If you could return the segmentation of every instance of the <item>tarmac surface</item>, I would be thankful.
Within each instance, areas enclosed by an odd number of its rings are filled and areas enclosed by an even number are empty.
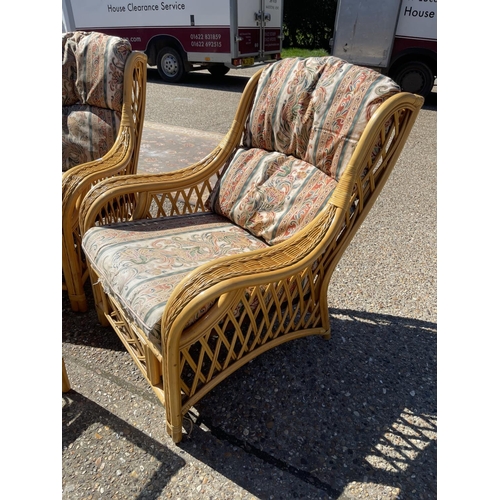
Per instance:
[[[112,330],[99,325],[91,300],[89,313],[73,313],[64,294],[62,307],[63,355],[72,387],[62,398],[62,500],[83,499],[340,499],[437,499],[437,337],[436,106],[427,106],[422,110],[390,180],[334,272],[328,296],[331,313],[332,337],[328,342],[316,336],[294,341],[263,354],[216,387],[191,410],[183,441],[176,446],[166,434],[164,410]],[[219,134],[146,122],[138,171],[155,173],[180,168],[204,157],[223,136]],[[89,282],[86,295],[92,299]]]

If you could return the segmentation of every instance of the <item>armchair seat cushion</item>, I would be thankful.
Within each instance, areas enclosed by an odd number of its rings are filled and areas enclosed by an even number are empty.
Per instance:
[[[222,216],[206,212],[190,215],[174,216],[139,222],[126,222],[107,227],[95,227],[86,232],[83,239],[82,246],[93,268],[97,270],[104,288],[132,317],[152,342],[159,346],[161,342],[160,328],[163,310],[175,286],[191,271],[203,264],[224,256],[233,255],[267,247],[265,243]],[[210,307],[208,303],[206,307],[197,317]]]

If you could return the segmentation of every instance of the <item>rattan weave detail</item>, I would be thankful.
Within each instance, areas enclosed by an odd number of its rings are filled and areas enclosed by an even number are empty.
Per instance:
[[[406,93],[400,93],[388,99],[372,116],[331,199],[314,220],[287,240],[274,246],[219,259],[199,267],[187,275],[174,289],[164,309],[161,324],[161,349],[154,345],[140,329],[129,320],[120,305],[106,294],[95,271],[91,270],[98,313],[102,324],[110,323],[118,334],[165,407],[168,432],[177,443],[182,437],[182,417],[195,403],[229,375],[260,354],[285,342],[308,335],[330,336],[330,323],[326,296],[333,273],[341,257],[375,201],[393,169],[423,102],[421,97]],[[107,179],[92,188],[82,203],[79,222],[83,233],[96,224],[106,224],[131,219],[146,219],[206,211],[205,202],[212,191],[226,161],[240,143],[244,124],[250,110],[259,76],[258,72],[249,82],[243,95],[230,131],[219,146],[203,160],[185,169],[164,174],[135,175]],[[214,303],[193,325],[189,320],[208,303]]]

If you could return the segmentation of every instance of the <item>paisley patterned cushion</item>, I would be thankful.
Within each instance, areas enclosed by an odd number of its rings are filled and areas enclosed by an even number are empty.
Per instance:
[[[140,222],[128,222],[108,227],[93,227],[84,236],[82,246],[92,266],[99,272],[104,287],[122,306],[153,342],[159,345],[161,341],[160,328],[161,319],[165,304],[175,287],[185,275],[197,267],[216,258],[267,247],[267,245],[247,232],[233,224],[222,216],[210,213],[201,213],[191,215],[170,217]],[[209,303],[197,316],[210,306]]]
[[[289,237],[315,217],[330,197],[349,161],[366,124],[375,111],[387,98],[400,91],[399,87],[390,79],[373,70],[353,65],[334,57],[316,58],[288,58],[270,65],[261,73],[253,106],[248,118],[243,139],[243,147],[227,164],[224,174],[208,201],[210,209],[225,216],[270,244],[275,244]]]
[[[369,119],[384,100],[401,90],[390,78],[373,70],[351,64],[334,57],[312,58],[288,58],[268,66],[261,75],[254,104],[248,120],[243,143],[247,147],[280,152],[308,162],[338,181],[344,170]]]
[[[63,106],[79,103],[111,109],[120,112],[123,98],[123,79],[125,63],[132,49],[129,40],[96,32],[86,32],[79,31],[62,34],[63,45],[62,49]]]
[[[62,165],[63,171],[76,165],[102,157],[115,142],[120,123],[123,98],[123,83],[125,63],[131,51],[131,44],[124,39],[95,32],[86,32],[79,31],[62,34],[62,86],[63,128]]]
[[[91,161],[102,157],[110,150],[114,143],[119,129],[121,114],[112,110],[82,105],[76,105],[63,107],[62,118],[62,148],[63,152],[62,159],[62,168],[63,172],[77,165]]]
[[[79,98],[76,89],[75,82],[76,84],[77,71],[75,53],[77,49],[78,40],[84,35],[84,32],[72,32],[68,33],[63,33],[62,38],[62,106],[70,106],[79,102]]]
[[[225,172],[221,180],[218,191],[213,193],[211,209],[227,217],[235,223],[271,245],[284,241],[313,219],[331,196],[337,182],[313,166],[305,162],[278,152],[270,153],[261,149],[238,149],[229,167]]]

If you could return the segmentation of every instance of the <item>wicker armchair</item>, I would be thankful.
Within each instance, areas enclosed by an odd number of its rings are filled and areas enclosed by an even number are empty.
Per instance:
[[[200,162],[175,172],[107,179],[93,188],[83,201],[80,219],[84,250],[89,261],[98,316],[102,324],[111,324],[166,409],[167,430],[175,442],[182,440],[182,421],[188,410],[223,379],[260,354],[287,341],[309,335],[331,336],[326,292],[337,263],[375,201],[394,166],[423,103],[422,97],[402,92],[392,80],[366,68],[355,66],[333,57],[284,60],[269,65],[251,78],[242,96],[232,127],[220,145]]]
[[[147,62],[144,54],[132,51],[130,44],[127,40],[94,32],[69,32],[62,35],[62,254],[63,290],[67,290],[73,311],[87,311],[87,302],[84,291],[84,283],[88,276],[86,262],[81,250],[81,238],[78,222],[78,211],[83,197],[97,181],[119,174],[132,174],[136,172],[144,118],[145,108]]]

